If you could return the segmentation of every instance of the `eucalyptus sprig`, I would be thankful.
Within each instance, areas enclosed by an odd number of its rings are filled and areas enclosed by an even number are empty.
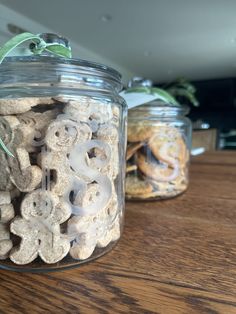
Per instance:
[[[31,53],[35,55],[39,55],[46,51],[52,54],[60,57],[71,58],[71,51],[70,47],[65,47],[64,45],[57,43],[48,43],[43,40],[44,39],[39,36],[41,35],[35,35],[31,33],[27,32],[20,34],[12,38],[1,47],[0,48],[0,65],[7,56],[17,47],[22,44],[28,41],[32,42],[29,46]],[[9,156],[14,157],[14,156],[8,149],[0,137],[0,149],[2,150],[9,155]]]

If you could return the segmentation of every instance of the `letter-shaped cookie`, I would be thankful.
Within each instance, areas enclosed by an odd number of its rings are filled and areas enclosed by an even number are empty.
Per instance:
[[[52,120],[55,120],[59,112],[56,108],[52,110],[48,110],[42,113],[38,112],[31,111],[18,115],[17,118],[19,120],[20,124],[19,129],[24,133],[25,137],[25,142],[24,147],[26,148],[27,152],[31,152],[40,151],[41,148],[44,143],[44,141],[45,133],[48,127]]]
[[[5,142],[11,152],[14,154],[15,158],[8,156],[3,156],[7,159],[7,164],[0,165],[1,170],[4,166],[7,166],[5,171],[9,172],[8,177],[9,175],[11,181],[20,191],[25,192],[32,191],[38,186],[41,181],[42,176],[42,172],[40,168],[35,165],[31,165],[29,154],[25,148],[26,138],[26,134],[20,129],[20,125],[19,121],[16,117],[10,116],[0,117],[0,124],[6,127],[10,135],[7,142]],[[3,157],[0,158],[3,160]]]
[[[0,157],[0,174],[1,172],[0,179],[0,191],[9,191],[13,189],[14,188],[13,184],[10,179],[10,169],[8,163],[7,156],[1,150]],[[11,141],[13,136],[12,131],[12,129],[15,129],[19,124],[19,123],[18,119],[13,116],[9,118],[8,116],[9,120],[5,119],[2,117],[0,117],[0,137],[7,146],[8,146]]]
[[[11,224],[10,228],[12,233],[16,234],[17,236],[21,237],[21,241],[19,247],[14,247],[10,254],[10,258],[14,263],[23,265],[31,262],[39,255],[43,261],[48,264],[55,263],[63,259],[67,254],[70,248],[70,243],[65,235],[61,234],[60,225],[68,219],[71,213],[69,206],[65,203],[59,200],[57,196],[50,191],[36,190],[27,194],[21,204],[21,211],[22,217],[16,217]]]
[[[86,178],[88,183],[96,182],[99,187],[98,192],[99,194],[97,198],[96,204],[91,204],[91,206],[82,207],[78,206],[72,205],[73,213],[77,215],[94,215],[106,206],[107,206],[111,198],[112,194],[112,181],[108,176],[101,173],[101,168],[107,166],[110,160],[111,152],[110,146],[106,142],[99,140],[91,140],[84,143],[76,145],[71,152],[69,160],[71,167],[75,170],[75,175]],[[88,158],[88,153],[92,151],[93,153],[96,149],[101,150],[104,155],[102,159],[100,156],[96,156],[96,152],[94,157]],[[93,167],[91,165],[93,161]]]
[[[149,138],[148,144],[153,154],[160,162],[164,162],[168,164],[173,168],[173,159],[178,160],[180,168],[184,167],[188,161],[189,156],[186,144],[179,130],[176,128],[169,126],[160,126],[155,131],[150,139]]]

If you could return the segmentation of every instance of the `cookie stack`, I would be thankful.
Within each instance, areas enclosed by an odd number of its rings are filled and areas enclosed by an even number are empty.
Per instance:
[[[163,199],[175,196],[186,190],[188,183],[188,172],[189,152],[185,136],[179,127],[169,123],[144,120],[142,121],[129,121],[128,128],[128,143],[126,159],[127,160],[126,179],[126,198],[135,200],[142,199]]]
[[[37,97],[6,99],[0,100],[0,136],[14,156],[14,158],[2,152],[0,154],[0,168],[1,172],[0,187],[0,259],[10,261],[18,265],[23,265],[39,261],[48,264],[53,264],[67,258],[64,264],[89,258],[97,247],[100,251],[96,254],[101,254],[110,243],[119,240],[122,220],[123,199],[122,190],[122,175],[120,171],[121,155],[119,146],[122,141],[119,134],[120,122],[120,108],[117,104],[85,96],[79,96],[70,98],[62,96],[54,97]]]

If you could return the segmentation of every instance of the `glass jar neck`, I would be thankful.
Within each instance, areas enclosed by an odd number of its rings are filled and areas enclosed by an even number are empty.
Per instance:
[[[150,120],[152,119],[154,120],[160,118],[172,118],[174,119],[178,117],[183,117],[188,114],[189,110],[189,107],[180,105],[179,106],[175,105],[167,104],[160,102],[154,101],[134,108],[129,110],[129,120],[136,120],[146,119]]]

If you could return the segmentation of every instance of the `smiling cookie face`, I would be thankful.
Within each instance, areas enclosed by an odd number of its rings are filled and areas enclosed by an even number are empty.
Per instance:
[[[91,131],[89,127],[85,124],[79,124],[70,120],[65,118],[62,116],[58,120],[50,124],[45,137],[45,142],[50,149],[57,151],[66,151],[71,147],[82,141],[85,141],[91,138]]]
[[[52,215],[55,207],[55,204],[59,201],[55,194],[54,195],[46,191],[34,191],[26,196],[23,201],[21,205],[21,212],[23,217],[27,219],[35,218],[39,218],[46,219]]]

